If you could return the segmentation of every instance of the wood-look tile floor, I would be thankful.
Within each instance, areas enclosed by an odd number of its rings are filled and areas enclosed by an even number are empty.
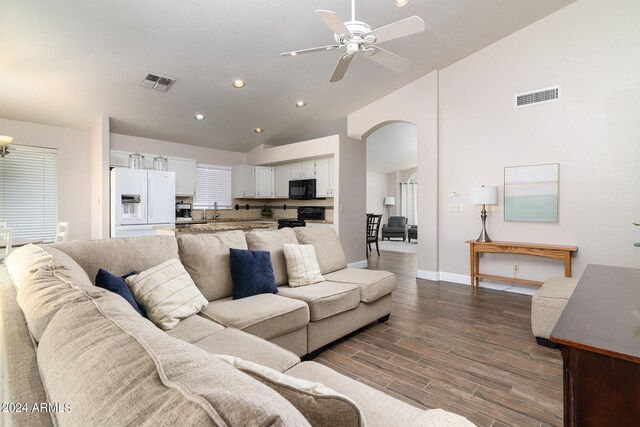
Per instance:
[[[468,286],[444,282],[435,282],[415,278],[415,254],[382,251],[379,259],[374,251],[369,257],[369,268],[391,271],[397,275],[397,289],[393,294],[393,305],[390,320],[361,330],[330,346],[314,360],[346,375],[420,408],[441,408],[463,415],[478,426],[535,426],[562,425],[562,359],[559,351],[538,346],[531,332],[530,321],[531,296],[481,289],[474,291]]]

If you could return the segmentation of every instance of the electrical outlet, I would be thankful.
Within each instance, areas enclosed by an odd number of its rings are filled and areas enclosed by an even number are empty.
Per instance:
[[[518,264],[514,264],[513,267],[513,272],[516,273],[520,272],[520,265]]]

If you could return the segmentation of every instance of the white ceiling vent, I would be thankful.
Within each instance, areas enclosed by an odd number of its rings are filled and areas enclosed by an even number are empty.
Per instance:
[[[549,88],[541,89],[535,91],[519,94],[514,95],[514,108],[517,108],[527,106],[534,104],[543,103],[554,101],[560,99],[560,86],[557,86]]]
[[[148,73],[140,83],[139,85],[145,87],[165,92],[168,90],[175,81],[175,79],[169,77],[161,76],[156,74]]]

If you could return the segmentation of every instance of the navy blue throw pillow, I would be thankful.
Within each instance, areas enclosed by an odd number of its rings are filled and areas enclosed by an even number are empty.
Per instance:
[[[124,279],[137,273],[132,272],[124,276],[120,277],[114,275],[100,268],[95,279],[96,286],[103,288],[121,296],[141,315],[146,317],[144,311],[135,300],[131,292],[127,286]]]
[[[230,268],[233,285],[233,299],[239,299],[263,293],[277,293],[278,291],[273,272],[272,262],[268,251],[243,250],[230,248]]]

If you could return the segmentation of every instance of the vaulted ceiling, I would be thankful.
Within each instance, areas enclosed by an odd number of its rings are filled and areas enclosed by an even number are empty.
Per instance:
[[[350,20],[349,0],[241,0],[223,1],[201,0],[179,1],[172,0],[100,1],[74,0],[3,0],[0,4],[0,117],[68,127],[89,129],[96,124],[99,115],[110,116],[112,132],[245,152],[261,143],[276,145],[346,132],[346,115],[435,69],[442,68],[534,22],[575,0],[414,0],[402,8],[395,7],[392,0],[356,0],[356,18],[376,28],[416,14],[426,21],[426,32],[385,43],[381,46],[414,62],[408,72],[398,74],[364,58],[356,57],[342,82],[332,83],[328,81],[340,53],[331,51],[285,58],[279,56],[280,52],[333,44],[333,35],[314,14],[315,9],[333,10],[345,21]],[[137,86],[148,71],[178,79],[166,93]],[[231,84],[234,79],[246,80],[246,87],[236,90]],[[206,121],[193,120],[194,113],[206,114]],[[299,99],[306,102],[304,109],[294,106]],[[266,131],[255,135],[256,126]]]

